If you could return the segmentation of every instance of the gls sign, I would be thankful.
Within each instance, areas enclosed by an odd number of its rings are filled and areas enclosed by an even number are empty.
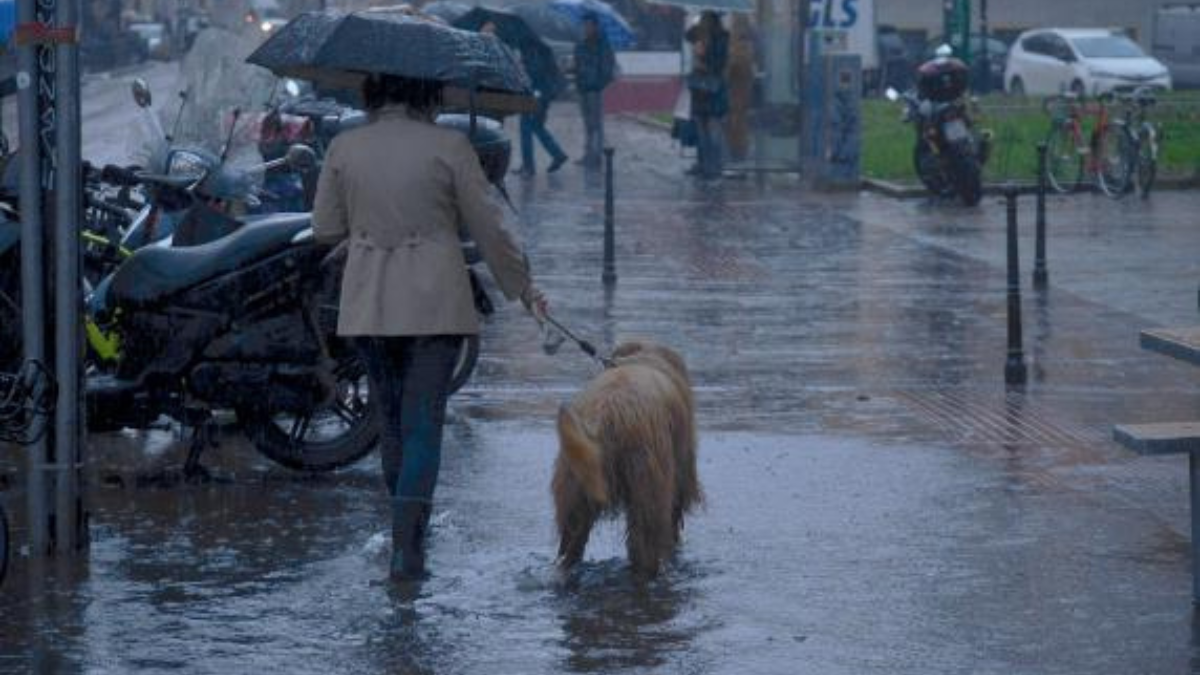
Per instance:
[[[857,53],[862,57],[863,69],[876,69],[878,60],[875,30],[875,0],[810,0],[810,29],[815,33],[820,33],[827,52]]]
[[[860,13],[860,6],[864,0],[811,0],[810,28],[823,29],[853,29],[859,21]]]

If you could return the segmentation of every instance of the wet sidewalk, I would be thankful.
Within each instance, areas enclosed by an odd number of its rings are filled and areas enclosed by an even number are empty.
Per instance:
[[[687,356],[697,385],[707,509],[691,521],[678,563],[650,587],[635,587],[625,574],[619,528],[602,527],[579,574],[564,579],[555,572],[549,477],[555,451],[552,414],[596,369],[567,344],[554,358],[541,354],[536,326],[510,305],[489,324],[477,377],[453,403],[431,544],[433,578],[415,602],[392,599],[382,585],[387,519],[375,456],[334,476],[303,477],[269,466],[232,434],[206,461],[233,484],[167,489],[136,488],[131,476],[181,462],[185,446],[167,432],[95,436],[91,565],[48,571],[54,592],[40,593],[24,562],[0,594],[0,672],[77,672],[684,673],[1171,673],[1200,671],[1200,641],[1192,610],[1185,459],[1137,459],[1110,441],[1111,424],[1193,418],[1200,412],[1200,379],[1183,364],[1139,350],[1137,332],[1153,325],[1196,323],[1200,194],[1163,192],[1146,204],[1077,196],[1052,202],[1049,291],[1029,288],[1033,217],[1026,216],[1023,236],[1026,344],[1031,380],[1022,391],[1004,389],[1005,291],[1002,206],[989,200],[977,210],[858,194],[816,196],[784,177],[703,185],[681,177],[687,163],[661,133],[615,118],[608,129],[617,151],[617,285],[601,286],[603,194],[598,178],[570,165],[558,174],[509,183],[534,268],[560,319],[602,346],[636,335],[671,343]],[[580,147],[574,110],[561,104],[551,123],[570,153]],[[14,487],[1,497],[20,507],[19,463],[7,448],[2,456]]]

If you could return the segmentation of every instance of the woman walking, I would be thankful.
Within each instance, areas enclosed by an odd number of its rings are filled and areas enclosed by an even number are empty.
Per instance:
[[[421,579],[425,569],[425,543],[440,463],[442,432],[452,372],[463,338],[480,330],[459,237],[459,223],[465,226],[507,299],[519,299],[535,313],[545,312],[545,299],[532,283],[526,259],[515,239],[502,227],[502,214],[469,140],[463,133],[433,124],[443,91],[441,83],[377,74],[367,80],[362,94],[372,118],[368,125],[342,133],[330,145],[318,184],[313,216],[316,238],[329,244],[348,239],[348,256],[342,282],[338,334],[355,338],[367,366],[372,396],[378,396],[383,417],[381,448],[384,476],[392,500],[393,542],[390,576],[397,581]]]
[[[583,34],[576,46],[574,63],[576,75],[576,85],[580,98],[580,106],[586,134],[584,156],[576,162],[590,169],[598,169],[602,166],[604,146],[604,125],[603,92],[614,80],[616,72],[615,54],[599,24],[599,18],[590,12],[583,17]]]

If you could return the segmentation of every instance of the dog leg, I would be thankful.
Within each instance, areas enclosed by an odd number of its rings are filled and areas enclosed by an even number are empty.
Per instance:
[[[628,508],[626,542],[629,559],[636,573],[649,577],[657,575],[662,562],[669,557],[674,548],[677,538],[670,494],[643,494],[634,497],[635,502]]]
[[[585,499],[581,498],[564,517],[560,518],[560,542],[558,554],[558,563],[565,568],[572,567],[582,559],[592,529],[596,519],[596,513],[586,504]]]

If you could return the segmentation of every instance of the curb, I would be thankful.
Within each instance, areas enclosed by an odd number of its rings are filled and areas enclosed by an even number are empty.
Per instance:
[[[138,72],[150,69],[156,61],[149,60],[140,63],[121,66],[108,70],[85,73],[81,78],[81,83],[86,84],[97,82],[106,81],[117,78],[123,78]]]
[[[621,119],[631,121],[652,129],[670,132],[672,128],[671,124],[657,120],[647,115],[637,113],[626,112],[616,114]]]
[[[873,178],[862,179],[862,189],[896,199],[915,199],[928,197],[929,193],[922,185],[896,182]],[[1157,178],[1152,191],[1166,190],[1171,191],[1189,190],[1200,188],[1200,176],[1195,177],[1176,176]],[[1018,181],[1009,183],[989,183],[984,185],[984,195],[1003,195],[1011,187],[1015,188],[1019,194],[1034,194],[1037,190],[1036,184],[1028,181]],[[1048,195],[1057,196],[1053,191],[1048,191]],[[1090,191],[1099,192],[1094,186]]]

